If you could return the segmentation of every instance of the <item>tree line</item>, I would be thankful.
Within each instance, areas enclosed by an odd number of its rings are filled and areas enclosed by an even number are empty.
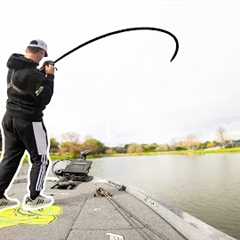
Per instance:
[[[93,155],[101,154],[136,153],[161,152],[173,151],[190,150],[199,150],[215,148],[234,147],[233,141],[228,137],[224,128],[220,127],[217,131],[216,136],[216,140],[210,141],[199,141],[195,135],[189,135],[182,139],[178,141],[174,140],[169,144],[160,144],[156,143],[146,144],[131,143],[120,146],[112,147],[105,146],[100,140],[91,137],[87,137],[85,141],[81,142],[78,133],[69,133],[65,134],[61,143],[56,140],[55,138],[51,138],[50,152],[61,155],[68,154],[74,157],[78,157],[81,151],[86,150],[90,150]]]
[[[86,150],[90,150],[92,155],[107,154],[130,153],[136,153],[159,152],[173,151],[190,150],[199,150],[215,148],[231,147],[235,147],[234,141],[227,137],[226,130],[221,127],[217,131],[217,139],[212,141],[206,141],[202,142],[198,140],[196,136],[190,135],[180,140],[174,140],[169,144],[160,144],[156,143],[146,144],[131,143],[120,146],[112,147],[105,146],[100,140],[91,137],[87,137],[84,141],[81,141],[79,134],[74,132],[63,134],[61,142],[54,138],[50,138],[50,153],[58,155],[69,155],[69,157],[74,158],[79,157],[80,152]],[[2,147],[2,136],[0,131],[0,147]],[[240,140],[238,143],[240,144]]]

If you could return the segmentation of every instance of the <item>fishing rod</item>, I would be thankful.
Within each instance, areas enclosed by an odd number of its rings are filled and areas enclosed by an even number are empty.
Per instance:
[[[135,27],[133,28],[128,28],[115,31],[104,34],[87,41],[81,44],[76,47],[65,53],[54,61],[46,61],[41,68],[42,69],[44,69],[45,65],[54,65],[58,62],[72,53],[78,50],[83,47],[99,40],[107,37],[125,32],[136,31],[141,31],[145,30],[161,32],[166,34],[172,37],[175,43],[175,50],[170,60],[171,63],[175,58],[178,52],[179,48],[179,42],[177,38],[174,34],[169,31],[160,28],[152,27]]]

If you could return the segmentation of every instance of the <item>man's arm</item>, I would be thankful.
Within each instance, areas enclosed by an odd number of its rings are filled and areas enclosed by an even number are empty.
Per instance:
[[[41,78],[40,79],[40,86],[36,86],[38,87],[35,89],[35,95],[37,99],[38,105],[41,107],[45,107],[51,100],[53,94],[54,86],[54,69],[52,72],[52,69],[48,69],[50,70],[46,70],[46,74],[44,74],[37,70],[35,75],[39,75],[35,77]]]

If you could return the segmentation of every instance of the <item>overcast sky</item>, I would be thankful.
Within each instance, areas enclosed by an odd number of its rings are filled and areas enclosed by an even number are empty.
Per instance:
[[[83,140],[86,136],[96,137],[107,145],[114,145],[133,142],[142,143],[169,143],[174,139],[181,139],[192,133],[200,139],[215,139],[217,128],[224,127],[231,138],[240,138],[240,120],[239,85],[240,70],[239,66],[240,40],[239,19],[239,0],[214,1],[198,0],[185,1],[181,0],[129,0],[113,1],[109,0],[77,1],[13,1],[9,0],[0,2],[1,41],[0,48],[0,92],[1,96],[0,107],[0,115],[4,115],[6,98],[6,61],[12,52],[23,53],[29,41],[39,37],[48,43],[49,59],[54,60],[67,51],[90,39],[106,33],[124,28],[145,26],[158,27],[171,31],[178,37],[180,45],[178,56],[171,64],[169,60],[174,52],[174,42],[167,34],[147,31],[125,33],[107,38],[94,43],[68,56],[57,64],[58,69],[55,80],[55,91],[52,101],[45,111],[44,119],[50,137],[58,137],[67,132],[78,132]]]

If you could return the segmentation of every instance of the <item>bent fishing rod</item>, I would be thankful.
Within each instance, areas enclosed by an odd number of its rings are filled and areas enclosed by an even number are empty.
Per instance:
[[[170,60],[171,63],[175,58],[178,52],[179,48],[179,43],[177,38],[174,34],[169,31],[160,28],[152,27],[135,27],[133,28],[128,28],[115,31],[104,34],[87,41],[81,44],[76,47],[65,53],[54,61],[46,61],[43,65],[41,69],[43,69],[45,65],[54,65],[61,60],[72,53],[90,44],[99,40],[107,37],[125,32],[136,31],[141,31],[145,30],[161,32],[166,34],[172,37],[175,43],[175,50]]]

